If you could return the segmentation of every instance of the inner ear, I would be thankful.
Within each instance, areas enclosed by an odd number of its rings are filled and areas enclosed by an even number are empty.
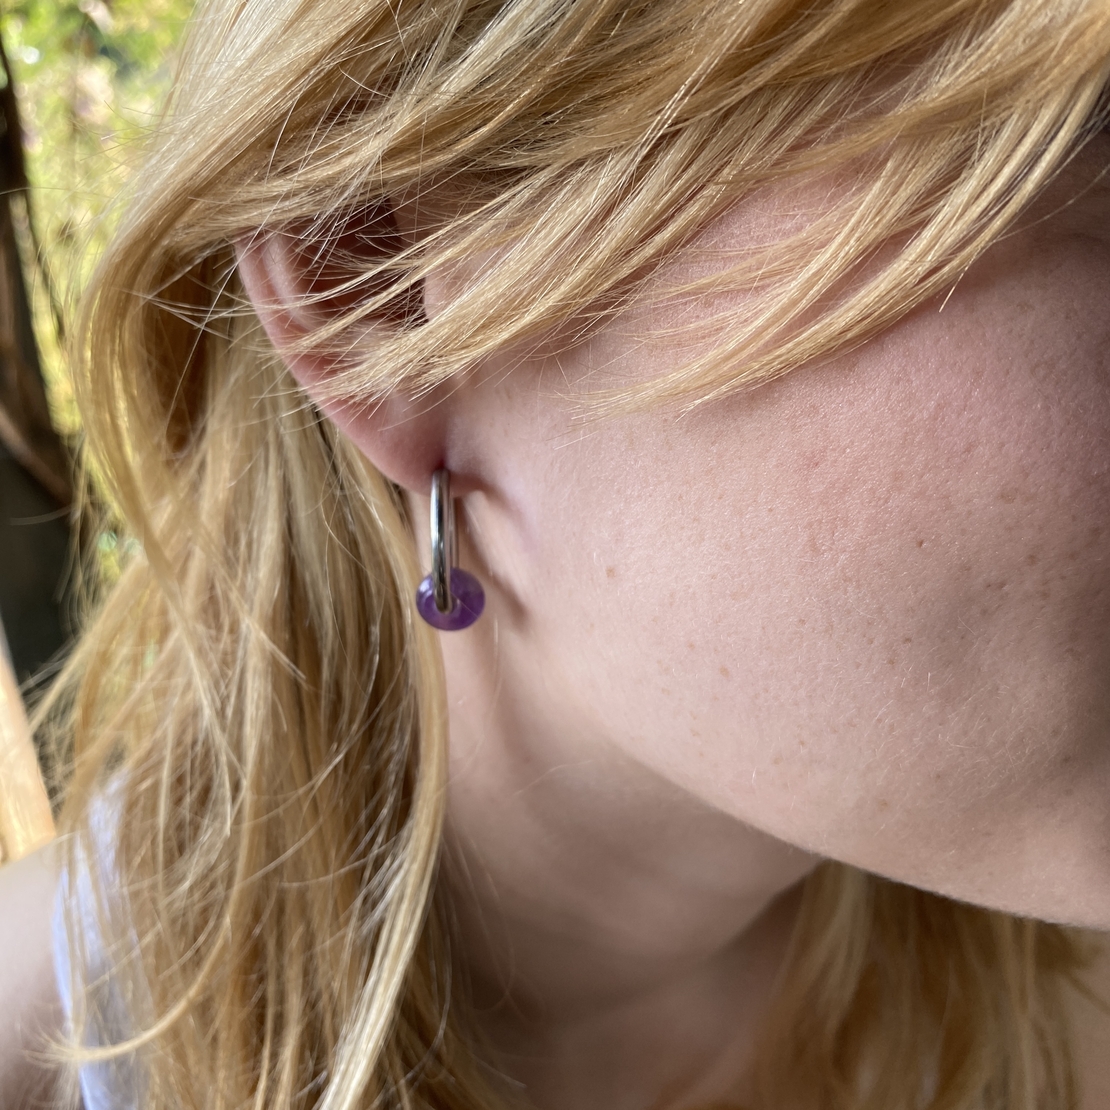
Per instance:
[[[422,283],[407,281],[403,254],[411,245],[401,232],[392,204],[385,198],[372,205],[285,230],[292,267],[298,272],[307,303],[330,318],[353,316],[367,303],[394,288],[398,291],[370,315],[373,322],[408,328],[426,323]]]

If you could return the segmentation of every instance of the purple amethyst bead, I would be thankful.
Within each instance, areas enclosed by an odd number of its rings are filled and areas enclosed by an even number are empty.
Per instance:
[[[447,631],[460,630],[468,627],[480,617],[485,603],[484,591],[479,581],[465,570],[455,567],[450,570],[449,581],[454,603],[449,612],[441,613],[436,606],[432,576],[428,575],[419,584],[416,594],[416,606],[421,616],[427,623],[440,630]]]

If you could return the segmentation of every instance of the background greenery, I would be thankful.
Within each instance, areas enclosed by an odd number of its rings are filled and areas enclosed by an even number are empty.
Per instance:
[[[194,0],[0,0],[0,26],[12,66],[21,110],[34,219],[48,266],[66,316],[111,230],[110,204],[132,171],[171,77],[174,50]],[[40,274],[31,276],[33,309],[53,415],[63,435],[77,432],[77,419],[45,287]]]

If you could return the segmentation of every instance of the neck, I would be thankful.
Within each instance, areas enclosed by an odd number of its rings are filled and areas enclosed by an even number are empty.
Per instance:
[[[453,768],[449,804],[449,877],[480,1027],[502,1070],[544,1110],[636,1110],[736,1098],[743,1092],[750,1051],[771,994],[794,918],[797,884],[814,859],[719,812],[646,769],[587,728],[556,729],[549,715],[517,723],[483,714],[479,727],[458,707],[452,721]]]

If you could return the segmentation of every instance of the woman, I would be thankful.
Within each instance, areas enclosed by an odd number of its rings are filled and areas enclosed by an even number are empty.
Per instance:
[[[1100,97],[1110,75],[1110,10],[1103,0],[853,0],[211,2],[194,25],[171,104],[88,304],[82,397],[91,454],[142,549],[102,604],[52,705],[77,758],[69,792],[61,987],[84,1045],[86,1103],[154,1107],[629,1107],[1056,1108],[1106,1105],[1098,945],[1110,921],[1107,787],[1110,471],[1110,193]]]

